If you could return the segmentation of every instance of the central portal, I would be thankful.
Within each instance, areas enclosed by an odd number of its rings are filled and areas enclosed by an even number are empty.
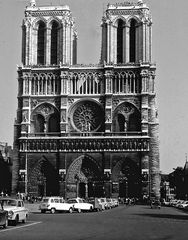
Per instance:
[[[83,155],[85,156],[80,156],[78,159],[74,160],[70,167],[69,167],[67,179],[67,186],[72,186],[72,187],[68,187],[69,192],[68,196],[75,196],[83,198],[100,197],[104,196],[103,179],[103,172],[101,168],[97,162],[92,158],[88,155]],[[73,186],[73,182],[76,184]]]

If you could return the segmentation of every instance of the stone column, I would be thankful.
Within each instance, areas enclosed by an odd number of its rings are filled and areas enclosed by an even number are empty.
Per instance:
[[[68,86],[68,71],[62,71],[61,76],[61,120],[60,125],[61,133],[65,133],[68,125],[67,118],[67,111],[68,105],[67,107],[68,101],[67,102]]]
[[[106,22],[103,22],[101,26],[102,26],[102,41],[101,56],[101,63],[104,63],[102,62],[107,61],[107,26]]]
[[[146,85],[147,87],[148,77],[149,79],[148,71],[146,70],[142,70],[141,73],[141,81],[142,85],[141,98],[141,130],[144,135],[147,135],[148,133],[148,91]]]
[[[31,48],[30,50],[31,42],[31,36],[30,32],[31,30],[29,25],[26,26],[26,30],[25,39],[26,37],[25,42],[25,47],[24,45],[25,49],[25,57],[24,55],[25,61],[25,65],[29,65],[30,61],[30,56]]]
[[[148,198],[150,194],[150,187],[149,178],[150,180],[149,173],[149,157],[147,153],[142,153],[141,162],[141,166],[142,182],[142,188],[141,193],[143,197],[147,197]]]
[[[106,97],[105,112],[105,131],[107,132],[111,132],[112,130],[112,82],[113,74],[111,70],[107,70],[105,74],[106,81],[105,82],[105,86],[106,84],[105,89],[106,90],[105,93]]]
[[[112,38],[111,40],[112,34],[111,34],[112,32],[112,22],[110,21],[108,21],[107,26],[107,63],[113,62],[112,61]]]
[[[33,37],[32,36],[31,52],[32,54],[29,64],[33,64],[36,65],[37,63],[37,42],[38,32],[38,28],[34,28],[33,30],[32,28],[31,34]]]
[[[51,64],[51,28],[49,27],[47,28],[46,29],[46,55],[45,53],[46,59],[46,64],[49,65]]]
[[[147,42],[146,35],[146,27],[147,23],[145,21],[142,26],[143,32],[143,45],[142,43],[143,49],[143,57],[142,61],[145,62],[146,62],[146,40]]]
[[[67,39],[66,34],[67,36],[66,29],[66,24],[64,21],[63,27],[63,31],[62,29],[63,33],[63,37],[62,42],[63,42],[62,47],[63,48],[62,55],[62,63],[65,64],[66,64],[66,41],[67,43],[66,37]]]
[[[150,25],[148,22],[146,25],[146,62],[150,62],[151,61],[150,56]]]
[[[111,37],[112,35],[112,39],[111,43],[112,41],[111,48],[112,48],[111,51],[112,55],[111,60],[113,63],[117,64],[117,26],[112,25],[112,32]]]
[[[155,94],[151,94],[149,98],[150,113],[149,120],[150,118],[149,125],[150,147],[149,158],[150,179],[151,187],[151,197],[155,197],[160,198],[160,167],[159,160],[159,131],[158,114],[155,102]]]
[[[70,22],[68,22],[66,26],[66,64],[71,64],[70,59]]]
[[[125,63],[131,62],[130,61],[130,25],[125,25]]]
[[[149,62],[153,61],[152,60],[152,23],[150,23],[149,26]]]

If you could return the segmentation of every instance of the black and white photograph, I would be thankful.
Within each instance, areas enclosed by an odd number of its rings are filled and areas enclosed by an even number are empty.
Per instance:
[[[0,0],[0,68],[1,72],[0,85],[0,239],[5,240],[160,240],[188,240],[188,110],[188,78],[186,70],[188,69],[188,16],[187,12],[188,4],[185,0],[127,0],[123,1],[111,0]]]

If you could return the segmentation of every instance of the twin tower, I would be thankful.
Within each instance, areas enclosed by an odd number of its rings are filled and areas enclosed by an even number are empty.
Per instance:
[[[24,65],[68,65],[73,65],[77,63],[77,33],[75,29],[75,23],[70,10],[68,6],[41,7],[37,7],[35,1],[31,1],[30,6],[26,8],[23,26],[22,61]],[[101,56],[100,63],[122,64],[145,62],[151,62],[151,58],[152,34],[151,30],[152,22],[151,16],[148,8],[142,1],[138,1],[138,3],[131,3],[127,2],[118,4],[108,4],[106,13],[102,18],[102,37]]]
[[[77,34],[73,17],[68,6],[37,6],[36,1],[30,0],[30,6],[26,7],[22,30],[22,66],[18,67],[18,99],[17,118],[15,122],[13,176],[12,189],[13,193],[18,191],[38,196],[51,195],[61,195],[67,198],[78,196],[86,198],[93,197],[135,197],[139,198],[160,197],[159,146],[159,127],[155,88],[155,66],[152,62],[152,21],[149,9],[142,1],[109,4],[102,18],[101,56],[98,64],[94,65],[77,64]]]

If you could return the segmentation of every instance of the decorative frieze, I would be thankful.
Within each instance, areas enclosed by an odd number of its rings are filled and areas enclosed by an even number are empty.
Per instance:
[[[147,138],[131,138],[115,139],[111,139],[107,137],[104,139],[96,138],[89,138],[85,137],[87,138],[74,138],[68,139],[68,138],[46,139],[20,139],[20,151],[23,152],[36,152],[34,151],[41,152],[52,152],[56,151],[63,152],[80,152],[84,151],[89,152],[99,152],[103,151],[122,152],[136,152],[149,151],[149,139]]]

